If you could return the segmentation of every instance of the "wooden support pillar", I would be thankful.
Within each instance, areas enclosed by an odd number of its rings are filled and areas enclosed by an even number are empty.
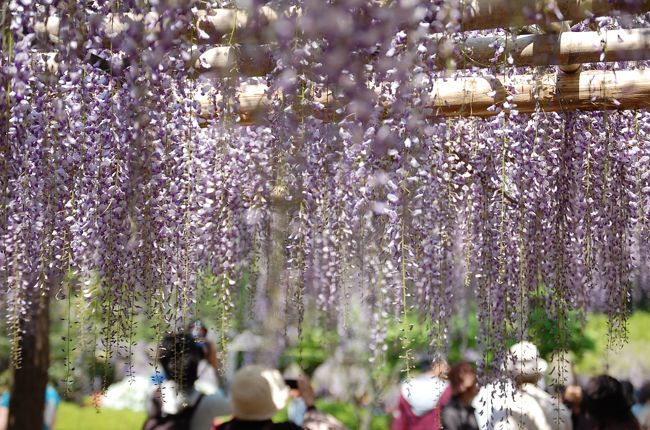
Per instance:
[[[422,106],[428,116],[494,116],[503,108],[507,111],[516,110],[522,113],[534,112],[539,108],[545,111],[606,110],[641,109],[650,108],[650,70],[612,71],[593,70],[567,74],[560,72],[538,76],[527,74],[504,79],[481,77],[465,77],[435,80]],[[262,122],[266,111],[270,107],[272,97],[280,97],[280,94],[269,94],[266,85],[241,86],[239,97],[239,112],[242,124]],[[345,106],[345,100],[336,100],[332,93],[324,91],[312,104],[312,114],[326,121],[337,117],[334,112],[334,106]],[[218,115],[221,99],[218,94],[199,94],[194,95],[202,108],[201,116],[207,117]],[[512,96],[512,101],[505,105],[508,95]]]

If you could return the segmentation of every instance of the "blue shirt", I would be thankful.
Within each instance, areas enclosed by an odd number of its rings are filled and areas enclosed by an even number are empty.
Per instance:
[[[54,417],[54,415],[61,401],[61,398],[56,390],[52,386],[48,384],[46,388],[45,397],[45,404],[44,419],[43,430],[50,430],[49,424],[50,425]],[[8,409],[10,401],[10,396],[9,392],[4,392],[0,401],[0,406]]]

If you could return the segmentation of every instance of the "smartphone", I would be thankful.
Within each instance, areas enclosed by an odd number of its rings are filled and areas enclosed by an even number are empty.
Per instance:
[[[286,379],[284,380],[287,386],[291,389],[298,389],[298,383],[297,379]]]

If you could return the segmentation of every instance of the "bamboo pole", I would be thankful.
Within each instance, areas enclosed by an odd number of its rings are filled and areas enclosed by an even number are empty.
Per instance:
[[[629,30],[614,30],[598,32],[567,32],[552,34],[538,34],[502,36],[498,37],[491,36],[470,38],[456,48],[452,56],[438,58],[438,64],[442,67],[450,66],[461,69],[471,67],[490,67],[494,65],[493,61],[502,62],[511,56],[514,65],[525,66],[567,65],[596,62],[650,60],[650,29],[642,28]],[[497,56],[496,51],[498,46],[506,47],[504,52]]]
[[[650,107],[650,71],[642,70],[620,71],[606,71],[596,70],[566,74],[561,72],[543,75],[539,77],[532,75],[519,75],[503,81],[481,77],[463,78],[456,80],[437,80],[424,103],[431,111],[431,115],[452,116],[493,116],[502,108],[508,112],[515,110],[522,113],[529,113],[541,109],[545,111],[602,110],[616,110],[641,109]],[[512,100],[508,101],[507,96],[512,96]]]
[[[567,20],[582,20],[587,18],[611,15],[644,13],[650,10],[650,0],[552,0],[548,1],[530,0],[472,0],[467,2],[462,14],[460,25],[462,31],[512,27],[534,24],[543,24],[547,22],[555,22]]]
[[[461,31],[516,27],[533,24],[543,24],[568,20],[582,20],[587,18],[611,15],[644,13],[650,11],[650,0],[552,0],[548,1],[532,0],[472,0],[465,3],[459,22]],[[209,9],[202,12],[198,19],[199,39],[204,43],[222,43],[226,40],[268,40],[273,37],[273,25],[278,19],[288,16],[290,12],[275,10],[266,6],[260,9],[259,16],[254,19],[247,11],[228,9]],[[455,21],[453,17],[442,17],[443,23]],[[291,10],[292,14],[300,15],[300,10]]]
[[[636,14],[650,11],[650,0],[508,0],[469,0],[465,5],[459,18],[441,17],[443,23],[457,20],[462,31],[496,28],[505,28],[567,20],[580,20],[592,17],[623,14]],[[244,10],[216,8],[200,10],[196,13],[197,22],[196,30],[199,42],[205,44],[231,44],[235,42],[260,42],[273,41],[275,32],[275,23],[292,15],[300,16],[300,9],[275,9],[269,6],[261,6],[254,15]],[[145,15],[127,14],[90,15],[89,21],[97,23],[104,28],[108,38],[118,37],[132,22],[142,22],[148,31],[154,33],[160,31],[161,25],[167,25],[171,23],[159,23],[157,14],[151,12]],[[51,16],[44,22],[35,23],[35,31],[39,36],[48,36],[53,41],[58,41],[60,18],[56,16]]]
[[[232,74],[241,74],[247,76],[262,76],[271,72],[275,66],[271,50],[268,46],[264,46],[247,44],[248,45],[226,46],[220,46],[212,48],[202,53],[193,63],[194,69],[199,73],[215,73],[219,75]]]
[[[546,111],[603,110],[617,110],[650,108],[650,71],[643,70],[621,71],[606,71],[594,70],[567,74],[560,72],[538,76],[527,74],[501,80],[495,78],[475,77],[440,79],[433,82],[432,89],[423,100],[424,112],[428,117],[441,116],[493,116],[501,111],[527,113],[540,109]],[[238,110],[242,124],[261,123],[273,100],[282,96],[278,93],[268,95],[268,86],[262,84],[240,87]],[[332,93],[324,92],[312,101],[310,114],[328,121],[341,116],[335,114],[334,106],[345,106],[345,101],[336,99]],[[222,100],[218,94],[196,94],[195,99],[201,106],[201,116],[208,117],[218,115]]]
[[[511,57],[515,66],[526,66],[569,65],[598,62],[650,60],[650,28],[642,28],[627,30],[614,30],[598,32],[567,32],[551,34],[536,34],[501,36],[483,36],[469,38],[456,48],[451,56],[438,58],[437,64],[441,68],[462,69],[472,67],[490,67]],[[237,47],[216,47],[205,52],[195,63],[195,68],[201,72],[211,71],[223,74],[233,69],[247,76],[261,76],[273,70],[273,60],[270,48],[253,45],[242,45]],[[499,45],[506,48],[500,55],[495,54]]]
[[[460,69],[472,67],[491,67],[511,57],[515,66],[526,66],[569,65],[596,62],[629,61],[650,60],[650,28],[626,30],[614,30],[599,32],[570,32],[551,34],[536,34],[501,36],[483,36],[470,38],[458,45],[451,55],[438,57],[437,64],[440,68]],[[193,67],[197,73],[223,75],[240,74],[246,76],[263,76],[271,72],[275,66],[271,46],[265,45],[244,44],[232,46],[217,46],[194,56],[188,65]],[[48,60],[48,67],[55,67],[54,57],[50,56]],[[498,46],[502,46],[506,49],[498,56],[496,52]],[[99,66],[108,70],[109,66]],[[440,43],[445,43],[441,38]]]

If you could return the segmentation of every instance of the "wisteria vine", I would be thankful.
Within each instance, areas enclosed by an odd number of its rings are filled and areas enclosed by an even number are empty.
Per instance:
[[[80,313],[104,321],[97,335],[107,352],[132,335],[134,314],[146,313],[160,328],[184,326],[198,296],[197,285],[207,272],[218,280],[224,322],[240,294],[251,294],[251,321],[262,326],[269,313],[280,311],[301,322],[309,302],[335,320],[344,320],[350,299],[360,297],[374,326],[368,346],[378,356],[391,315],[406,323],[406,315],[414,310],[432,325],[432,350],[447,348],[449,319],[468,295],[476,300],[480,323],[479,340],[486,364],[498,365],[505,342],[524,335],[530,301],[544,294],[549,313],[560,326],[570,310],[601,309],[610,315],[612,339],[624,339],[625,320],[634,291],[648,289],[650,206],[650,115],[645,111],[504,113],[497,106],[493,118],[443,118],[434,116],[421,104],[434,79],[450,75],[513,74],[520,70],[498,56],[490,68],[452,71],[438,67],[448,49],[459,49],[465,36],[455,34],[460,6],[452,2],[390,2],[370,0],[275,2],[290,11],[272,26],[275,68],[263,77],[197,75],[191,63],[204,48],[201,32],[193,32],[197,17],[214,7],[236,7],[228,2],[13,0],[4,4],[0,85],[0,238],[0,298],[14,348],[14,362],[20,362],[20,339],[44,296],[83,296]],[[268,84],[269,107],[257,125],[239,125],[237,84]],[[214,115],[206,113],[193,97],[198,93],[214,93]],[[577,27],[617,28],[631,23],[607,20],[581,22]],[[320,101],[328,93],[335,99],[335,112],[326,112]],[[441,45],[433,32],[445,32],[458,46]],[[59,17],[56,36],[42,29],[53,17]],[[610,64],[613,68],[644,68],[644,62]],[[70,289],[62,289],[62,279],[71,272],[76,280]],[[249,274],[255,288],[241,289],[238,280]],[[249,1],[248,12],[253,15],[265,1]],[[144,19],[117,20],[127,13],[144,15]],[[240,35],[234,29],[225,43],[233,46]],[[560,336],[558,350],[566,347],[567,338]],[[645,17],[637,17],[634,25],[646,25]]]

